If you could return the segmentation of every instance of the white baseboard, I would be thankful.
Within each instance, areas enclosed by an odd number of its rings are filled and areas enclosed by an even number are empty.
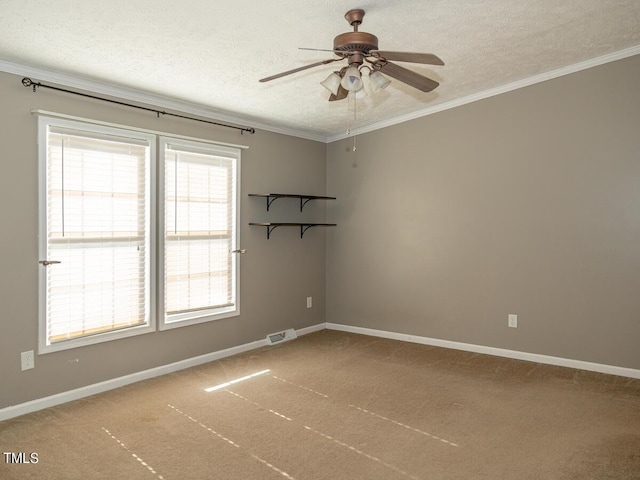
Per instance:
[[[640,370],[537,354],[431,338],[333,323],[323,323],[296,330],[296,334],[300,336],[326,329],[335,330],[403,341],[497,356],[589,371],[640,379]],[[196,366],[241,353],[262,347],[267,345],[267,340],[263,339],[162,366],[124,376],[13,406],[0,409],[0,421],[12,418],[86,397],[148,379]]]
[[[327,328],[325,323],[321,323],[313,326],[307,327],[301,329],[297,329],[296,332],[297,335],[300,336],[319,331],[323,330]]]
[[[0,421],[5,420],[37,411],[97,394],[144,380],[175,372],[262,347],[267,345],[267,341],[264,339],[218,351],[135,373],[61,393],[0,409]],[[325,323],[296,330],[296,334],[299,336],[325,329]]]
[[[326,323],[327,329],[354,333],[409,342],[478,353],[559,366],[638,379],[640,379],[640,370],[630,368],[614,366],[544,355],[464,343],[431,338],[353,326],[331,323]]]

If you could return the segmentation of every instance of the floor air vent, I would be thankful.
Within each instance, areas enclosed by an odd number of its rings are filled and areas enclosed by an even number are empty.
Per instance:
[[[287,329],[287,330],[280,332],[266,335],[267,341],[269,345],[272,345],[291,340],[292,340],[298,337],[294,329]]]

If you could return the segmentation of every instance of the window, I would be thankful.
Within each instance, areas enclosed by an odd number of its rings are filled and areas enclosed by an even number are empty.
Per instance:
[[[237,314],[237,256],[233,252],[237,243],[237,210],[237,178],[239,154],[238,150],[219,146],[205,146],[190,142],[167,138],[160,138],[160,155],[164,163],[163,173],[164,199],[163,206],[162,269],[164,273],[163,291],[164,311],[161,328],[170,328],[174,326],[209,320],[212,315],[219,318]]]
[[[44,117],[39,118],[40,177],[40,337],[40,352],[45,353],[155,331],[157,326],[169,328],[238,314],[238,256],[233,254],[237,244],[239,149],[158,136],[144,132]]]

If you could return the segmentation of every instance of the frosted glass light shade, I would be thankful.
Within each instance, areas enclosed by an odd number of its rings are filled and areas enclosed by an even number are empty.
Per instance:
[[[357,91],[361,89],[363,84],[358,68],[354,66],[347,67],[347,69],[341,82],[343,88],[348,91]]]
[[[365,88],[360,88],[359,90],[350,92],[351,95],[355,95],[353,96],[357,99],[360,99],[366,97],[367,95]]]
[[[331,92],[333,95],[337,95],[338,89],[341,83],[341,78],[336,72],[332,72],[323,82],[322,80],[321,85]]]
[[[371,83],[372,91],[377,92],[381,90],[386,88],[391,82],[390,80],[379,72],[375,71],[370,74],[369,77]]]

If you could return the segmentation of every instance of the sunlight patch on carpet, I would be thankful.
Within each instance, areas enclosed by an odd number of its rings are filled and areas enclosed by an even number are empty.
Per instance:
[[[235,392],[228,389],[225,389],[225,391],[241,399],[250,403],[259,408],[263,408],[261,405]],[[292,419],[278,412],[268,408],[265,408],[265,410],[271,413],[288,421],[292,421]]]
[[[211,387],[205,389],[206,392],[212,392],[218,390],[223,389],[231,385],[253,378],[270,372],[269,368],[240,378],[238,378],[230,381]]]
[[[157,472],[148,464],[140,457],[133,452],[119,439],[115,436],[108,430],[102,426],[102,430],[114,440],[121,447],[126,451],[136,460],[144,467],[150,472],[155,475],[159,478],[157,479],[164,480],[164,477]]]
[[[353,446],[343,442],[331,436],[305,425],[304,428],[308,431],[320,436],[337,444],[348,449],[353,452],[363,456],[371,460],[381,464],[389,468],[394,471],[410,478],[413,480],[421,480],[420,478],[410,474],[407,472],[395,466],[383,461],[379,458],[366,453]]]
[[[362,412],[376,417],[380,419],[384,420],[426,436],[433,439],[449,445],[455,447],[459,447],[459,445],[455,443],[449,441],[421,430],[402,423],[397,421],[375,413],[360,407],[353,405],[349,404],[349,407],[356,409]]]
[[[239,444],[219,433],[178,408],[168,403],[168,407],[169,407],[181,415],[214,435],[224,441],[236,448],[244,450]],[[247,454],[264,465],[288,479],[295,480],[291,475],[262,458],[251,452],[247,452]]]
[[[187,414],[176,407],[170,404],[167,405],[178,413],[182,415],[193,422],[198,424],[198,425],[226,442],[232,446],[236,448],[240,448],[240,445],[219,433]]]
[[[280,381],[310,392],[323,397],[325,398],[329,398],[329,396],[325,394],[309,388],[301,385],[296,384],[290,381],[280,377],[274,375],[270,375],[271,377]]]
[[[349,404],[348,406],[370,415],[404,428],[415,432],[448,445],[455,447],[459,447],[459,445],[448,440],[400,422],[368,410],[355,405]],[[324,394],[306,386],[300,385],[278,376],[272,374],[270,377],[303,390],[310,392],[328,399],[329,395]]]

